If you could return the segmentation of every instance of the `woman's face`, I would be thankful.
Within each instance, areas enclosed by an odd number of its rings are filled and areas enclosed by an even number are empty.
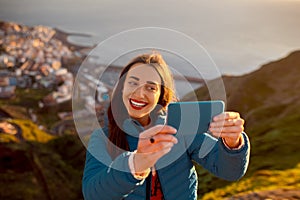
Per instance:
[[[150,119],[149,115],[151,111],[155,108],[158,102],[161,92],[161,78],[157,72],[152,66],[140,63],[136,63],[138,64],[133,65],[126,75],[122,96],[124,104],[128,112],[129,116],[137,120],[144,126],[150,124]]]

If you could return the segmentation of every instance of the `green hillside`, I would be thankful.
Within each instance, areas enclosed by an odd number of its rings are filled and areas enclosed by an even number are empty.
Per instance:
[[[251,152],[250,165],[246,175],[238,182],[227,182],[214,177],[199,166],[197,168],[199,179],[199,198],[204,199],[223,199],[229,197],[233,199],[256,199],[246,196],[253,194],[257,195],[262,192],[275,191],[287,194],[292,193],[297,199],[300,189],[300,158],[299,154],[300,124],[300,51],[291,54],[285,58],[262,66],[259,70],[243,76],[235,77],[226,76],[222,77],[226,90],[227,97],[226,102],[227,110],[234,110],[239,112],[246,121],[246,131],[251,141]],[[0,184],[6,187],[0,187],[0,199],[44,199],[48,200],[57,199],[82,199],[81,188],[81,180],[85,155],[85,149],[77,135],[71,134],[60,136],[54,136],[44,131],[30,120],[27,107],[32,108],[37,115],[39,124],[43,125],[48,130],[58,121],[57,112],[70,111],[70,105],[64,105],[42,110],[38,108],[36,103],[41,97],[41,91],[33,90],[17,90],[18,97],[9,101],[5,100],[0,100],[0,108],[12,114],[12,119],[6,119],[9,123],[17,124],[23,131],[21,139],[11,135],[0,133]],[[206,86],[197,90],[198,100],[208,100],[209,96]],[[194,100],[187,96],[185,100]]]
[[[200,195],[205,194],[203,199],[218,199],[238,193],[242,192],[259,191],[274,189],[286,188],[299,190],[299,199],[300,197],[300,170],[299,166],[300,160],[300,145],[299,147],[300,134],[300,51],[297,51],[280,60],[263,65],[260,69],[244,76],[234,77],[226,76],[222,77],[225,86],[227,97],[227,110],[232,110],[240,112],[242,116],[246,121],[245,127],[251,141],[251,152],[250,165],[248,170],[246,176],[236,183],[225,182],[211,176],[199,169],[200,180],[199,185]],[[204,86],[196,91],[198,100],[206,100],[210,99],[207,88]],[[187,95],[186,100],[194,100]],[[212,89],[217,91],[218,87]],[[210,193],[206,192],[213,191]]]
[[[7,137],[5,142],[0,143],[0,184],[6,187],[0,187],[0,199],[44,199],[48,200],[55,199],[82,199],[81,188],[81,180],[83,168],[83,162],[85,154],[85,149],[78,138],[73,135],[69,135],[58,137],[53,137],[42,131],[26,120],[17,120],[16,123],[22,127],[25,134],[25,142],[13,141],[13,136],[9,142]]]
[[[0,109],[8,113],[12,116],[7,119],[1,119],[0,122],[4,121],[18,126],[22,134],[13,135],[0,132],[0,185],[6,187],[0,187],[0,199],[20,200],[29,199],[43,199],[47,200],[62,199],[75,199],[73,200],[83,199],[81,191],[81,181],[85,156],[85,149],[77,135],[69,134],[62,136],[55,136],[46,132],[30,120],[27,109],[26,104],[18,103],[19,99],[24,100],[21,102],[33,102],[39,99],[34,95],[39,91],[33,90],[28,90],[23,98],[17,98],[9,100],[0,100]],[[61,109],[58,107],[52,108],[52,111],[39,110],[38,108],[32,107],[37,114],[39,122],[45,127],[50,127],[57,119],[57,112],[65,110],[66,108]]]

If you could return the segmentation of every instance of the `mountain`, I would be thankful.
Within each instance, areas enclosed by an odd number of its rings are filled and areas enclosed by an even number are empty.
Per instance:
[[[251,143],[251,155],[249,168],[245,177],[241,180],[241,184],[248,181],[248,187],[242,186],[239,192],[258,189],[261,190],[268,189],[271,185],[276,188],[276,183],[280,189],[284,188],[297,189],[300,199],[300,180],[295,174],[299,175],[300,151],[299,141],[300,135],[300,51],[296,51],[283,58],[264,65],[259,69],[251,73],[241,76],[236,77],[232,76],[224,76],[219,79],[212,80],[206,85],[196,90],[197,100],[210,100],[209,92],[219,92],[220,79],[223,83],[226,91],[226,99],[223,99],[226,103],[227,110],[238,111],[245,120],[245,130],[249,136]],[[200,191],[200,195],[219,187],[224,198],[227,194],[222,186],[227,185],[231,191],[231,196],[233,189],[229,187],[231,183],[223,182],[211,177],[205,173],[200,173],[204,178],[204,184],[200,183],[200,189],[209,183],[215,184],[208,189]],[[292,178],[293,188],[290,184],[283,181],[283,175],[273,172],[277,170],[290,174]],[[267,181],[269,177],[274,175],[277,183]],[[262,186],[257,179],[265,180],[265,186]],[[192,100],[191,95],[187,95],[184,100]],[[208,91],[208,84],[214,86]],[[267,179],[263,179],[267,172]],[[236,184],[235,187],[241,187]],[[293,173],[289,172],[294,169]]]

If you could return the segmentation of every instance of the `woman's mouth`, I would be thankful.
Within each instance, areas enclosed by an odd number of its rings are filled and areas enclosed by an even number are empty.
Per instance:
[[[146,106],[147,104],[147,103],[142,101],[131,99],[129,99],[129,100],[131,107],[137,110],[139,110]]]

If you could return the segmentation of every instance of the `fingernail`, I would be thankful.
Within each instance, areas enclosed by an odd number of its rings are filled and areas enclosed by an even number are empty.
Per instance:
[[[173,130],[172,130],[175,134],[177,131],[177,129],[176,129],[172,127]]]

